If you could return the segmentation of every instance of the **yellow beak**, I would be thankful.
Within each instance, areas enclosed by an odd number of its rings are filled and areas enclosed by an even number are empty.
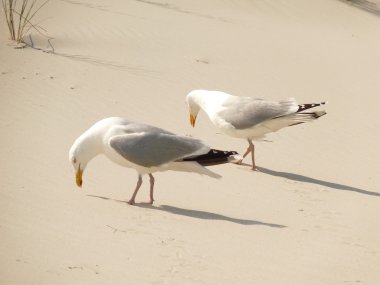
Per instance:
[[[76,183],[78,187],[81,187],[82,185],[82,174],[83,172],[80,168],[79,166],[77,173],[76,171]]]
[[[196,120],[196,116],[194,116],[194,115],[190,113],[190,123],[193,128],[195,125]]]

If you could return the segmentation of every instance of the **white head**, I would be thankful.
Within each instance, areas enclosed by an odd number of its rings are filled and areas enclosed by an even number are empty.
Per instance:
[[[101,141],[96,135],[91,128],[77,138],[70,149],[69,154],[69,159],[73,166],[74,170],[76,174],[76,182],[77,186],[82,187],[82,176],[88,162],[98,154],[99,154],[102,148],[98,145]]]
[[[190,115],[190,123],[192,126],[193,128],[195,125],[196,119],[199,112],[201,108],[199,100],[200,100],[200,97],[198,95],[198,91],[201,91],[199,90],[194,90],[187,95],[185,100],[188,106]]]
[[[220,108],[228,98],[233,97],[226,93],[220,91],[198,90],[193,90],[187,95],[186,100],[189,108],[190,116],[190,123],[194,128],[197,115],[201,108],[211,119],[214,114],[220,110]]]

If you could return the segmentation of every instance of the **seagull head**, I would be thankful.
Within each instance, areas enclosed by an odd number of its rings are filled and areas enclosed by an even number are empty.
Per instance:
[[[93,136],[90,129],[79,137],[73,144],[69,152],[69,159],[73,166],[75,173],[77,186],[82,187],[82,176],[85,169],[89,161],[93,158],[100,152],[98,145],[97,147],[98,139]]]
[[[87,130],[81,135],[77,138],[71,147],[69,153],[69,159],[73,166],[75,172],[76,178],[76,183],[80,188],[82,185],[82,176],[85,169],[88,163],[95,157],[103,152],[103,146],[104,148],[103,139],[105,134],[109,131],[112,125],[120,123],[121,119],[116,117],[110,117],[102,120],[96,123]]]
[[[190,123],[193,128],[195,125],[196,119],[199,112],[201,108],[197,101],[197,98],[193,92],[191,92],[187,95],[186,100],[186,102],[188,106],[189,110],[190,118]]]
[[[77,187],[81,187],[83,182],[82,180],[82,176],[88,161],[88,159],[86,159],[86,151],[78,145],[74,143],[70,150],[69,155],[69,159],[73,166],[75,172],[75,176]]]

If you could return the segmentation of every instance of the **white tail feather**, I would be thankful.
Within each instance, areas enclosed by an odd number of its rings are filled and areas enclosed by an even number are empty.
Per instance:
[[[326,112],[324,111],[315,111],[317,112],[307,113],[295,113],[275,118],[264,122],[263,125],[264,126],[269,129],[273,131],[277,131],[285,127],[298,124],[301,123],[310,122],[326,114]]]
[[[231,163],[235,163],[242,160],[243,158],[241,155],[237,154],[233,155],[230,155],[228,158],[228,162]]]
[[[164,170],[170,170],[188,172],[194,172],[202,175],[206,175],[215,178],[220,179],[222,176],[204,167],[198,163],[194,161],[183,161],[179,162],[173,162],[168,164],[166,169]]]

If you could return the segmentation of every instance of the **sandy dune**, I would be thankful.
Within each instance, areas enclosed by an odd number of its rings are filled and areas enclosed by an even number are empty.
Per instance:
[[[380,276],[380,167],[379,135],[380,73],[380,16],[339,1],[264,0],[188,1],[183,0],[91,1],[49,1],[38,16],[52,41],[34,33],[27,40],[35,48],[15,49],[9,46],[3,17],[0,18],[0,148],[1,164],[0,187],[0,284],[319,284],[379,284]],[[199,88],[221,90],[237,95],[279,99],[294,97],[301,103],[328,101],[327,115],[314,123],[288,128],[269,137],[270,142],[257,143],[257,162],[260,172],[252,173],[247,165],[223,165],[212,168],[224,178],[216,180],[194,174],[168,172],[156,174],[156,203],[152,207],[139,203],[148,200],[148,181],[146,177],[135,207],[125,204],[135,187],[136,173],[113,164],[104,157],[97,157],[87,168],[82,189],[77,188],[67,153],[74,139],[97,120],[110,116],[122,116],[200,138],[217,148],[244,152],[247,143],[218,133],[204,113],[199,115],[195,130],[190,127],[184,99],[188,91]]]

